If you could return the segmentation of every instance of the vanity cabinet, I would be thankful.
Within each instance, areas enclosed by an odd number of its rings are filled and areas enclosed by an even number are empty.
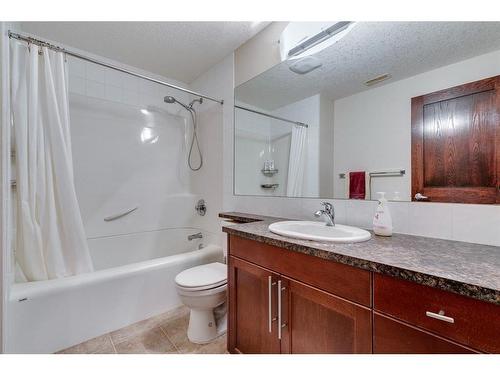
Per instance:
[[[353,269],[354,273],[351,280],[346,280],[347,275],[343,265],[234,236],[229,236],[229,319],[228,350],[233,353],[372,353],[372,329],[370,308],[330,292],[335,290],[355,300],[360,300],[370,304],[370,275],[368,271]],[[328,284],[319,281],[323,275],[327,278]],[[352,291],[345,287],[346,282],[352,283]],[[294,255],[300,255],[306,258],[294,259]],[[317,288],[318,283],[329,290]],[[326,272],[323,266],[328,266]]]
[[[403,353],[413,354],[454,353],[500,353],[500,306],[431,287],[349,266],[333,261],[256,241],[235,235],[228,235],[229,273],[228,277],[229,299],[228,351],[232,353]]]

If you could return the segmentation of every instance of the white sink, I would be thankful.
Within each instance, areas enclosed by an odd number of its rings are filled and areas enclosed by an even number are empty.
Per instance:
[[[324,222],[306,221],[281,221],[269,225],[269,230],[274,233],[285,236],[299,239],[303,239],[317,241],[322,241],[340,243],[351,243],[367,241],[371,238],[371,234],[367,231],[359,228],[337,224],[334,226],[327,226]]]

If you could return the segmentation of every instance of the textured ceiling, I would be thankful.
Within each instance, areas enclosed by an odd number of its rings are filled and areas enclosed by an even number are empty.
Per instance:
[[[189,83],[226,56],[265,27],[270,22],[22,22],[21,30],[96,54],[109,58],[167,77]]]
[[[290,71],[286,62],[281,63],[253,79],[237,87],[236,92],[236,99],[263,109],[271,110],[321,92],[333,99],[344,97],[369,89],[362,83],[381,74],[390,73],[392,78],[378,85],[381,85],[408,77],[481,54],[500,49],[500,22],[359,22],[349,34],[337,43],[315,55],[322,60],[323,66],[305,75],[298,75]]]

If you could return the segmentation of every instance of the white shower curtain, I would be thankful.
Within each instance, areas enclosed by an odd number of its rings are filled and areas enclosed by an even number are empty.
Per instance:
[[[300,197],[302,193],[305,164],[307,140],[307,128],[304,126],[294,125],[292,129],[291,143],[290,150],[288,172],[286,195],[290,197]]]
[[[27,281],[44,280],[63,277],[92,271],[92,264],[74,186],[69,121],[69,110],[66,63],[63,53],[19,42],[11,42],[11,73],[12,119],[15,139],[17,214],[15,259],[17,269]]]

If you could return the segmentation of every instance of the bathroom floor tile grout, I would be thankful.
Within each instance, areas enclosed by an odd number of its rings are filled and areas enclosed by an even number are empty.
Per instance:
[[[133,345],[139,336],[151,334],[155,332],[161,336],[169,345],[171,349],[168,350],[164,353],[181,354],[193,354],[199,351],[206,353],[207,345],[194,345],[189,342],[187,336],[187,323],[182,321],[187,318],[189,313],[174,309],[172,311],[152,317],[143,321],[135,323],[112,332],[97,337],[63,350],[57,353],[78,353],[85,354],[98,353],[121,354],[123,349]],[[169,329],[163,325],[171,323],[181,325],[173,329],[175,330],[169,334]],[[213,349],[212,353],[222,353],[217,347],[207,347]],[[178,340],[172,334],[177,334],[181,333],[184,337]],[[103,349],[102,345],[107,343],[107,349]],[[114,335],[117,331],[121,331],[121,334]],[[152,324],[144,325],[149,320]],[[100,343],[101,347],[94,346]],[[138,353],[143,352],[141,348]],[[105,339],[106,343],[101,342]],[[181,332],[177,331],[181,328]]]
[[[112,337],[109,333],[107,334],[111,342],[114,352],[114,354],[118,354],[118,350],[117,352],[116,347],[113,339],[112,338]]]
[[[181,352],[180,350],[175,343],[169,336],[166,331],[165,331],[161,325],[159,325],[159,327],[164,336],[166,336],[167,340],[171,343],[177,352],[177,354],[181,354]]]

